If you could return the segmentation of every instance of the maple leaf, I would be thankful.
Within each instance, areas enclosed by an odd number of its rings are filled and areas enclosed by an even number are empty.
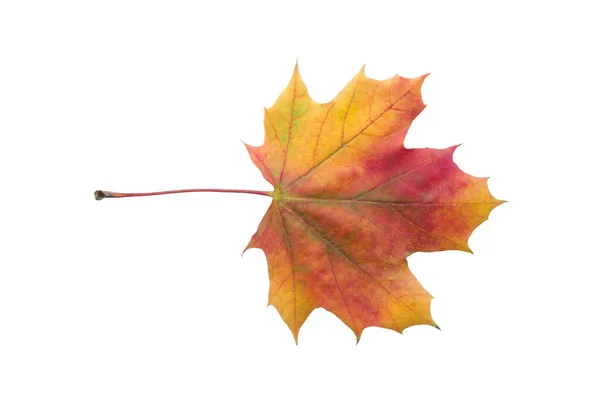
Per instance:
[[[436,325],[430,314],[431,295],[421,286],[409,269],[406,259],[411,253],[450,250],[470,251],[467,241],[472,231],[488,218],[490,211],[503,202],[494,198],[487,189],[487,178],[479,178],[463,173],[451,159],[457,146],[444,149],[413,149],[404,147],[404,139],[413,120],[425,108],[421,96],[421,87],[426,75],[411,80],[397,76],[381,81],[368,78],[363,68],[331,102],[322,105],[311,99],[296,64],[292,78],[273,106],[264,112],[265,141],[261,147],[246,145],[252,160],[267,181],[274,186],[273,201],[247,247],[262,249],[267,257],[270,282],[268,304],[275,307],[292,332],[297,344],[299,329],[313,310],[322,307],[339,317],[355,334],[358,341],[365,327],[376,326],[401,332],[407,327],[420,324]]]
[[[401,332],[407,327],[420,324],[436,325],[430,314],[431,296],[410,272],[406,259],[411,253],[450,250],[470,251],[467,240],[476,227],[486,220],[492,209],[504,202],[493,197],[487,188],[487,178],[479,178],[463,173],[451,159],[457,146],[444,149],[412,149],[404,147],[404,139],[412,122],[424,108],[420,91],[426,75],[411,80],[397,76],[381,81],[368,78],[363,68],[330,103],[320,104],[311,99],[296,65],[291,81],[272,107],[264,111],[265,140],[261,147],[246,145],[252,160],[267,181],[273,185],[274,191],[219,189],[190,189],[143,193],[95,192],[95,199],[146,196],[191,192],[222,192],[254,194],[273,197],[271,204],[246,248],[261,248],[268,261],[270,284],[268,303],[276,308],[292,332],[297,344],[300,328],[314,309],[321,307],[333,313],[352,329],[358,341],[365,327],[376,326]]]

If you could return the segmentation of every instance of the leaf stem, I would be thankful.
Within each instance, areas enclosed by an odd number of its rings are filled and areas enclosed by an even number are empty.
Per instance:
[[[175,190],[154,192],[138,193],[123,193],[100,190],[95,191],[94,195],[96,200],[101,200],[105,198],[115,198],[132,197],[153,196],[182,193],[203,192],[228,193],[235,193],[252,194],[272,197],[272,192],[252,190],[234,189],[182,189],[180,190]]]

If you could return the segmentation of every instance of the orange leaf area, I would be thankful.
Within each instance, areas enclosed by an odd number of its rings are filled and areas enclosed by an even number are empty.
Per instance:
[[[274,186],[273,201],[247,248],[261,248],[267,257],[270,281],[269,305],[274,305],[298,342],[299,329],[315,308],[322,307],[339,317],[359,338],[366,327],[377,326],[402,332],[407,327],[420,324],[436,325],[430,314],[431,297],[409,270],[406,258],[416,251],[460,250],[470,252],[467,240],[475,228],[488,218],[489,212],[503,202],[490,195],[486,178],[478,178],[462,172],[452,160],[456,146],[445,149],[412,149],[404,147],[404,140],[411,123],[424,108],[421,96],[421,87],[426,75],[411,80],[397,76],[381,81],[368,78],[362,69],[330,103],[320,104],[311,99],[296,65],[291,81],[272,107],[264,110],[265,140],[261,147],[247,146],[250,156],[267,181]]]

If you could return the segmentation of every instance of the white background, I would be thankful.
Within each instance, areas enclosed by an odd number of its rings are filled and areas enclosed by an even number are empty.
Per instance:
[[[598,245],[597,162],[599,92],[598,21],[593,2],[439,2],[269,2],[2,1],[0,9],[0,399],[199,399],[251,398],[270,399],[344,398],[465,399],[599,399]],[[431,71],[422,92],[428,106],[412,126],[406,144],[411,147],[444,147],[463,142],[454,159],[465,172],[488,177],[492,194],[507,201],[472,236],[469,243],[475,254],[452,252],[412,255],[408,263],[423,285],[435,296],[431,310],[442,331],[426,326],[411,327],[403,334],[369,327],[357,346],[351,331],[329,312],[316,310],[301,329],[299,347],[273,307],[266,308],[268,281],[265,256],[256,249],[240,255],[270,202],[268,198],[248,195],[195,194],[94,202],[93,190],[140,191],[211,187],[270,190],[240,143],[261,144],[263,106],[270,106],[290,79],[296,56],[310,93],[319,102],[329,101],[366,62],[369,77],[384,79],[397,73],[410,78]]]

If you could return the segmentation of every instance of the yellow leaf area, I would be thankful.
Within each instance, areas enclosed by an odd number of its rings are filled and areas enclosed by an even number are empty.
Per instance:
[[[412,122],[424,108],[421,96],[421,86],[426,76],[410,79],[395,76],[384,81],[367,78],[363,68],[331,102],[322,105],[311,99],[296,65],[291,81],[272,107],[264,111],[265,141],[261,147],[247,146],[250,156],[267,181],[274,185],[273,200],[247,248],[261,248],[267,257],[270,281],[269,304],[275,306],[297,341],[300,328],[315,308],[322,307],[339,317],[355,334],[358,341],[365,327],[376,326],[401,332],[407,327],[420,324],[436,325],[430,314],[431,297],[409,270],[406,258],[416,251],[469,250],[467,241],[474,229],[488,218],[490,211],[503,202],[490,195],[486,178],[479,178],[463,173],[451,159],[456,146],[445,149],[412,149],[404,147],[404,139]]]

